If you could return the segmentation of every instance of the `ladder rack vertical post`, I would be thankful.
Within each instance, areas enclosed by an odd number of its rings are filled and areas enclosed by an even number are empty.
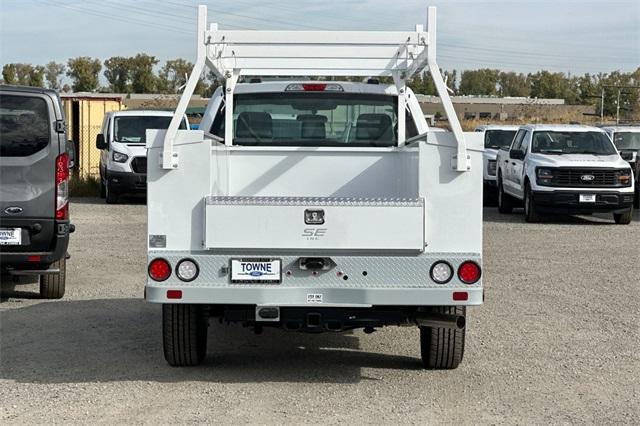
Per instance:
[[[226,75],[225,92],[225,146],[231,146],[233,142],[233,134],[234,130],[233,121],[233,113],[234,103],[233,98],[235,87],[239,77],[239,69],[234,69]]]

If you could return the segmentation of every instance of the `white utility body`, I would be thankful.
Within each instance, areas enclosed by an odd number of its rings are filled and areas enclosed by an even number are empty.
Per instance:
[[[368,332],[386,325],[419,325],[423,360],[428,368],[455,368],[461,360],[464,344],[465,306],[482,304],[481,256],[482,248],[482,134],[463,133],[435,59],[435,7],[428,10],[428,32],[419,24],[414,31],[394,32],[305,31],[222,31],[214,24],[207,26],[206,7],[199,6],[197,60],[168,131],[148,130],[148,280],[144,291],[147,301],[163,304],[165,358],[173,365],[192,365],[201,362],[205,354],[207,318],[212,317],[253,327],[258,333],[265,325],[310,332],[364,329]],[[430,132],[416,97],[405,82],[429,67],[453,132]],[[198,131],[177,130],[197,81],[206,66],[226,83],[213,94]],[[345,77],[363,79],[363,83],[339,81]],[[379,84],[379,78],[391,78],[394,84]]]

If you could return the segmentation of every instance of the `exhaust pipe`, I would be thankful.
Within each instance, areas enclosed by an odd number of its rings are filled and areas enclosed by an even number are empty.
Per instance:
[[[448,328],[461,330],[465,328],[466,323],[466,319],[464,316],[435,313],[417,313],[415,319],[415,323],[419,326],[437,328]]]

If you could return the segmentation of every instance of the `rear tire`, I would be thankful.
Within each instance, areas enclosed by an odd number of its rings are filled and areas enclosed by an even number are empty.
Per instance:
[[[465,341],[465,329],[460,330],[456,329],[424,327],[420,327],[420,336],[421,356],[424,367],[428,369],[456,369],[463,360]],[[466,316],[466,307],[462,306],[448,306],[434,308],[436,312],[444,314]]]
[[[508,214],[512,213],[513,207],[513,202],[509,195],[504,192],[503,184],[500,176],[498,179],[498,211],[504,214]]]
[[[628,224],[631,222],[633,213],[633,209],[631,207],[627,212],[618,214],[614,213],[614,219],[616,224]]]
[[[111,189],[108,180],[105,185],[105,199],[107,204],[115,204],[117,203],[119,198],[119,194]]]
[[[55,262],[51,266],[51,268],[59,269],[59,272],[55,274],[40,275],[40,297],[47,299],[59,299],[63,297],[65,293],[66,269],[66,258],[63,258]]]
[[[525,188],[525,197],[524,201],[525,217],[526,222],[533,223],[540,222],[541,218],[540,213],[539,215],[538,209],[532,196],[532,192],[529,184],[527,184]]]
[[[101,177],[100,180],[100,198],[105,199],[106,197],[106,187],[103,179]]]
[[[199,365],[203,360],[206,354],[208,319],[208,310],[206,305],[188,304],[163,304],[163,346],[165,359],[172,366],[192,366]]]

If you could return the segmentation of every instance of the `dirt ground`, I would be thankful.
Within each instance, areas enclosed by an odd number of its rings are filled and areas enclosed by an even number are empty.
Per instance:
[[[142,301],[146,270],[145,234],[146,224],[144,204],[106,205],[100,200],[85,199],[72,202],[71,213],[77,230],[71,241],[66,298],[55,302],[36,299],[37,285],[15,286],[4,283],[0,311],[0,423],[266,423],[537,424],[637,424],[640,414],[640,217],[626,227],[600,217],[556,219],[542,224],[525,224],[521,213],[502,217],[492,208],[485,209],[484,277],[486,304],[469,310],[465,360],[456,371],[426,371],[421,369],[417,328],[387,328],[368,335],[361,333],[307,335],[267,329],[259,336],[241,327],[212,324],[209,330],[209,351],[205,364],[194,368],[170,368],[162,357],[160,307]]]

